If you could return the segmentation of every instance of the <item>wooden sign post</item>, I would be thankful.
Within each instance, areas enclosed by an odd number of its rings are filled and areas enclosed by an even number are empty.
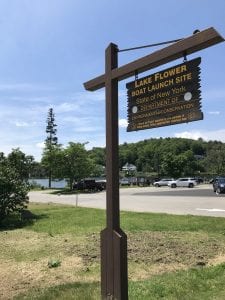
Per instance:
[[[213,28],[209,28],[146,56],[121,67],[117,66],[118,47],[114,44],[110,44],[106,50],[105,57],[105,74],[95,78],[85,83],[84,84],[85,90],[94,91],[105,86],[106,94],[106,168],[107,172],[106,177],[107,181],[106,198],[106,222],[107,226],[101,233],[101,289],[102,299],[111,299],[124,300],[128,299],[127,257],[127,239],[125,234],[120,227],[119,190],[119,174],[118,151],[118,81],[134,76],[136,72],[140,73],[159,66],[174,60],[224,41],[224,38]]]
[[[107,227],[101,233],[101,256],[102,260],[101,269],[101,287],[103,299],[128,299],[127,261],[127,237],[120,228],[119,207],[119,181],[118,146],[118,80],[110,78],[112,69],[117,68],[118,47],[111,43],[106,50],[106,83],[105,81],[106,90],[106,154],[107,185],[106,194]]]

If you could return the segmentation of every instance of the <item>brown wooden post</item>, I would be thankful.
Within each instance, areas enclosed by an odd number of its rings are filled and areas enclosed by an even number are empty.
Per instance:
[[[101,287],[102,299],[119,299],[124,300],[128,299],[127,259],[127,238],[125,233],[120,229],[119,202],[119,173],[118,150],[118,79],[112,79],[111,74],[112,69],[117,68],[118,62],[117,63],[118,51],[117,45],[111,43],[106,50],[105,56],[106,62],[105,70],[106,78],[105,84],[106,90],[106,167],[107,173],[106,177],[107,181],[106,200],[106,219],[107,226],[101,233],[101,256],[102,260],[101,269]]]

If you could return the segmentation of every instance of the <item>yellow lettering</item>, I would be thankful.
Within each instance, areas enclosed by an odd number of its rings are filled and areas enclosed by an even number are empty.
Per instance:
[[[186,65],[182,65],[174,68],[172,68],[168,70],[156,73],[154,77],[155,81],[162,80],[170,77],[184,72],[187,71],[187,67]]]
[[[152,83],[152,78],[150,75],[149,77],[136,81],[135,82],[135,88],[141,87],[148,84]]]
[[[185,81],[192,80],[192,73],[187,73],[189,74],[184,74],[180,76],[176,77],[175,82],[177,83],[181,83]]]
[[[133,97],[141,95],[145,93],[146,91],[146,87],[145,87],[132,91],[131,96]]]

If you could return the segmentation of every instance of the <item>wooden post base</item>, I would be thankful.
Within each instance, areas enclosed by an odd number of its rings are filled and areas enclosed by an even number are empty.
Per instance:
[[[128,286],[127,263],[127,237],[125,233],[119,228],[118,230],[114,230],[106,228],[101,233],[101,262],[102,260],[101,269],[101,291],[102,299],[113,300],[115,299],[120,300],[128,300]]]

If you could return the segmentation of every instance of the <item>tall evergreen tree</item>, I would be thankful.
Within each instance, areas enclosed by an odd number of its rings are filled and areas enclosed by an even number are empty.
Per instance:
[[[53,167],[54,163],[54,157],[55,151],[58,147],[58,139],[56,135],[57,131],[56,127],[57,127],[56,123],[55,122],[55,116],[53,110],[53,108],[50,108],[48,113],[46,130],[47,136],[46,140],[45,141],[45,146],[43,158],[43,164],[47,167],[48,171],[49,183],[49,188],[51,188],[52,174]]]

